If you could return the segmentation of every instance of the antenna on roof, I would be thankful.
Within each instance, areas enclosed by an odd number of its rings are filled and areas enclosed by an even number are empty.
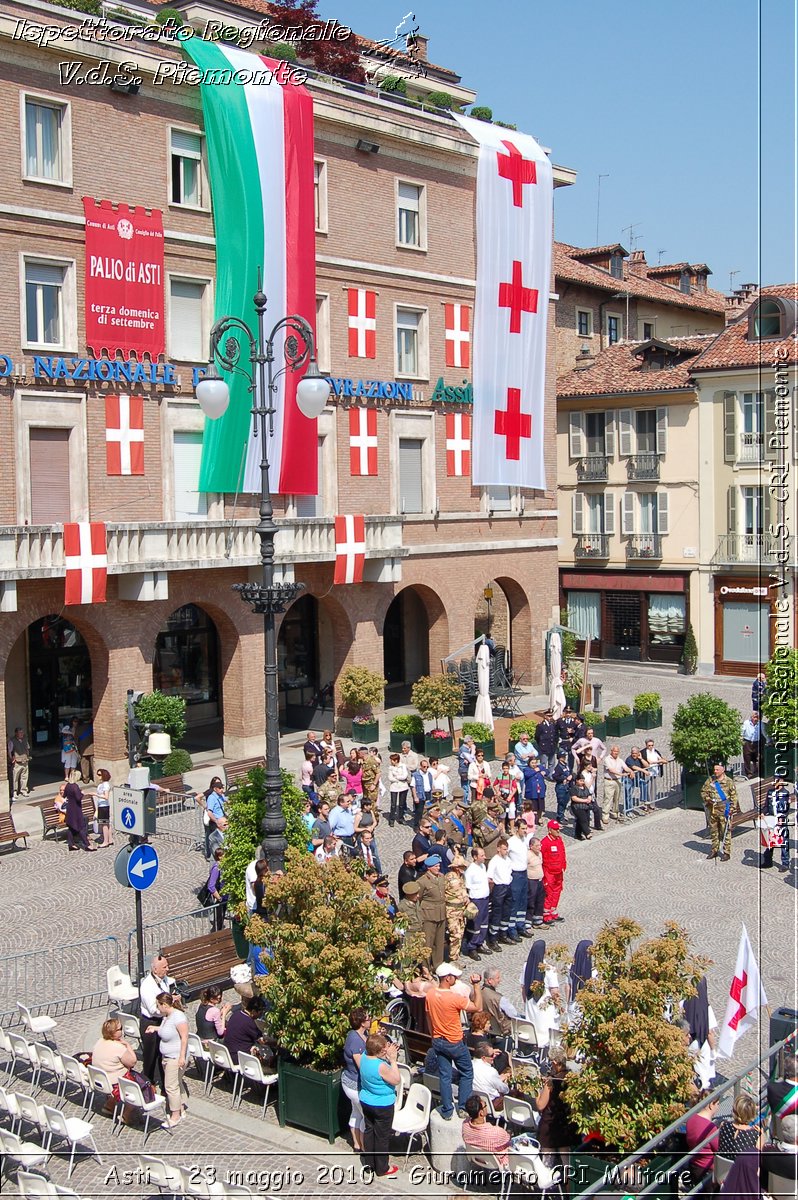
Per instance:
[[[729,293],[731,294],[733,291],[733,280],[736,275],[740,273],[740,269],[736,269],[729,272]]]
[[[666,252],[666,248],[658,249],[657,255],[658,253],[658,260],[657,265],[661,264],[663,256]]]
[[[598,174],[597,202],[596,219],[596,236],[595,245],[599,246],[599,225],[600,203],[601,182],[603,178],[608,178],[610,173],[605,173],[603,174]]]
[[[643,222],[637,222],[623,229],[622,233],[628,232],[629,236],[629,249],[630,251],[634,250],[636,241],[639,241],[642,235],[635,235],[634,231]]]

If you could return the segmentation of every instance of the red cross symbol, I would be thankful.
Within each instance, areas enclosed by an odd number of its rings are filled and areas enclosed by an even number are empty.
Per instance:
[[[520,460],[521,439],[531,438],[532,428],[532,420],[531,415],[521,411],[521,393],[519,388],[507,388],[507,409],[495,411],[494,433],[506,438],[506,460]]]
[[[742,994],[747,985],[748,979],[747,973],[743,970],[742,978],[735,976],[730,987],[730,998],[737,1001],[739,1006],[737,1011],[730,1019],[728,1023],[732,1030],[736,1030],[740,1021],[746,1016],[747,1010],[742,1000]]]
[[[523,207],[523,184],[537,183],[536,176],[536,165],[534,161],[525,159],[515,145],[509,141],[503,139],[502,143],[508,150],[508,157],[497,151],[497,164],[500,177],[511,180],[512,184],[513,205],[517,207]]]
[[[505,307],[510,309],[510,333],[520,333],[521,327],[521,312],[537,313],[538,290],[522,286],[522,266],[520,260],[514,260],[512,268],[512,283],[500,283],[498,303],[499,307]]]

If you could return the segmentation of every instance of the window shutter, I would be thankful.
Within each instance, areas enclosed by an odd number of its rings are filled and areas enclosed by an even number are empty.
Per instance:
[[[401,513],[423,513],[422,441],[415,439],[399,439],[399,504]]]
[[[615,530],[615,524],[614,495],[610,493],[605,492],[603,497],[604,507],[604,527],[603,532],[608,535],[614,534]]]
[[[769,487],[765,484],[762,489],[762,505],[761,509],[762,519],[762,534],[767,535],[771,523],[772,505],[772,499]]]
[[[572,498],[572,531],[574,535],[581,535],[584,531],[584,497],[583,493],[575,492]]]
[[[722,392],[723,400],[724,459],[727,462],[735,462],[737,457],[736,450],[736,393],[731,391]]]
[[[627,456],[633,454],[632,421],[632,411],[627,409],[625,410],[620,410],[618,414],[619,432],[619,456]]]
[[[660,455],[666,455],[667,449],[668,411],[666,407],[658,407],[656,410],[656,452]]]
[[[171,356],[179,361],[202,362],[206,352],[203,345],[202,303],[205,287],[203,283],[174,279],[170,282],[170,328],[169,332]]]
[[[669,496],[667,492],[657,492],[657,533],[661,535],[667,534],[669,531],[668,525],[669,521]]]
[[[634,534],[635,530],[635,494],[627,491],[623,493],[622,508],[622,533],[626,535]]]
[[[584,434],[584,414],[581,412],[571,412],[569,415],[569,452],[571,459],[575,459],[583,457],[585,453]]]
[[[727,532],[734,535],[737,531],[737,488],[735,484],[728,487],[727,496]]]
[[[324,474],[323,470],[324,460],[324,438],[320,437],[317,440],[318,472],[318,495],[295,496],[296,517],[301,518],[312,518],[320,516],[323,512],[324,502]]]
[[[775,391],[765,391],[764,398],[764,436],[765,440],[764,457],[771,461],[778,459],[779,455],[778,446],[785,438],[784,432],[779,436],[776,429],[775,418],[776,414]]]
[[[615,451],[614,411],[609,411],[605,412],[605,453],[608,458],[613,458]]]
[[[194,520],[205,517],[207,513],[207,495],[198,491],[198,486],[203,436],[201,432],[183,432],[175,431],[173,445],[174,497],[175,520]]]
[[[200,156],[202,148],[202,139],[201,135],[178,129],[171,129],[171,147],[172,153]]]
[[[71,521],[69,455],[70,429],[56,428],[31,428],[29,441],[30,473],[31,523],[35,525],[50,525]]]

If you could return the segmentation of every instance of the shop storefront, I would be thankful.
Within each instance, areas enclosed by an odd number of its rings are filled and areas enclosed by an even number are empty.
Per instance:
[[[568,627],[578,635],[582,647],[588,638],[591,642],[591,655],[606,659],[679,663],[689,619],[689,575],[677,573],[656,574],[612,571],[585,573],[563,570],[560,575],[561,607],[568,612]]]
[[[219,690],[219,653],[217,632],[212,620],[203,609],[193,604],[187,604],[173,612],[168,619],[166,628],[158,634],[153,672],[153,686],[166,695],[181,696],[186,702],[186,719],[189,727],[217,719],[220,715]]]
[[[768,588],[752,577],[719,576],[714,579],[715,615],[715,671],[719,674],[754,676],[771,657],[771,605]]]

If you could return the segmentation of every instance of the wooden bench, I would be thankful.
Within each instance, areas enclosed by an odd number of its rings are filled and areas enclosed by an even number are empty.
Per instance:
[[[43,829],[42,839],[44,840],[49,832],[54,832],[57,841],[58,833],[66,833],[66,825],[59,821],[59,814],[53,797],[42,801],[33,802],[30,806],[39,808],[42,817]],[[94,820],[95,810],[95,801],[93,796],[84,795],[81,808],[88,825]]]
[[[756,784],[752,784],[752,795],[754,803],[754,807],[750,809],[736,813],[731,819],[731,827],[733,831],[737,826],[747,823],[749,820],[754,821],[760,814],[760,808],[764,801],[767,790],[773,785],[775,779],[759,780]]]
[[[170,946],[163,947],[161,952],[169,959],[170,975],[181,984],[185,983],[192,999],[206,988],[215,985],[224,989],[231,984],[230,972],[233,966],[239,965],[241,960],[235,948],[232,932],[228,927]]]
[[[25,832],[20,832],[16,830],[11,812],[0,813],[0,843],[10,843],[16,850],[18,840],[22,839],[25,843],[26,850],[28,834]]]
[[[245,781],[249,771],[256,767],[265,767],[265,756],[260,756],[248,759],[238,760],[224,765],[225,785],[225,794],[228,794]]]

